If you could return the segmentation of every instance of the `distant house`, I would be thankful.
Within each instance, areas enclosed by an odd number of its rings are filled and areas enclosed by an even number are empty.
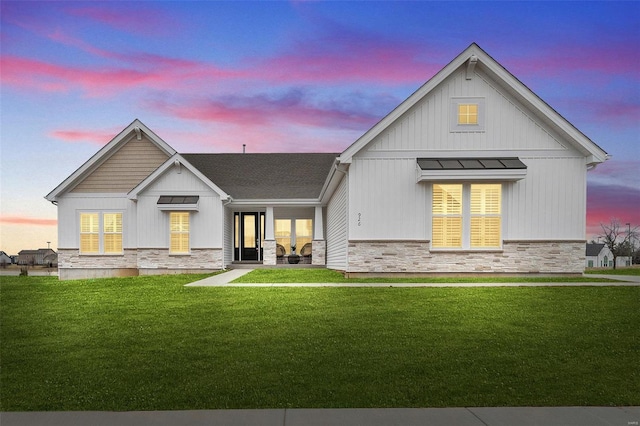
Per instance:
[[[4,251],[0,251],[0,265],[9,265],[13,263],[13,259],[12,256],[7,255]]]
[[[18,254],[18,265],[48,265],[50,260],[56,259],[57,264],[57,255],[55,251],[49,248],[42,248],[35,250],[21,250]]]
[[[585,268],[586,172],[607,159],[609,155],[547,104],[474,43],[341,153],[237,154],[180,154],[139,120],[134,121],[45,197],[58,206],[60,279],[121,275],[154,274],[220,270],[238,263],[273,265],[302,253],[310,263],[351,274],[442,273],[581,273]]]
[[[586,243],[585,262],[585,266],[590,268],[593,267],[613,267],[613,255],[607,246],[603,243]],[[630,266],[630,256],[618,256],[616,260],[616,267]]]

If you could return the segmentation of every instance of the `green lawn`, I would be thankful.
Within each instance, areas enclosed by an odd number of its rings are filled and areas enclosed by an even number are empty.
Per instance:
[[[576,276],[543,277],[539,276],[515,276],[509,277],[492,275],[480,276],[454,276],[446,277],[442,276],[394,278],[346,278],[339,272],[326,269],[303,269],[273,268],[271,269],[256,269],[232,282],[237,283],[426,283],[450,283],[523,282],[608,282],[612,280],[588,277]]]
[[[378,288],[186,287],[182,285],[203,276],[165,276],[59,282],[53,277],[0,277],[0,410],[149,410],[308,407],[375,407],[640,405],[640,287],[430,288]]]
[[[598,274],[621,275],[632,275],[636,276],[640,275],[640,267],[634,266],[636,267],[616,268],[617,269],[609,268],[590,268],[585,271],[586,274]]]

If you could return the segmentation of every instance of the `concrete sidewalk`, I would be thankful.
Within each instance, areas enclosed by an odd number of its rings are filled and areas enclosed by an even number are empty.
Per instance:
[[[398,408],[364,409],[281,409],[225,410],[162,411],[104,412],[0,412],[0,425],[5,426],[112,426],[170,426],[188,425],[193,426],[321,426],[400,426],[411,425],[450,426],[597,426],[637,426],[640,421],[640,407],[486,407],[462,408]]]
[[[617,282],[540,282],[486,283],[400,283],[293,283],[230,283],[234,280],[252,271],[252,269],[233,269],[226,272],[187,284],[185,286],[196,287],[209,287],[213,286],[242,287],[519,287],[517,286],[528,287],[569,286],[640,286],[640,276],[590,275],[584,275],[596,278],[609,278],[617,280]]]

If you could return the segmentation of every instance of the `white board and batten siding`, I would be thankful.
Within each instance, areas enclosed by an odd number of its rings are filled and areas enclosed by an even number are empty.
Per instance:
[[[61,196],[58,201],[58,228],[59,248],[66,249],[79,249],[80,214],[96,212],[101,213],[123,213],[123,248],[137,248],[137,228],[136,215],[137,205],[123,194],[104,193],[84,194],[80,195],[71,193]]]
[[[348,232],[347,217],[348,206],[347,205],[347,177],[343,177],[327,205],[326,216],[326,265],[328,269],[343,270],[347,270],[347,253],[348,243],[347,236]]]
[[[199,195],[198,211],[190,211],[190,248],[222,248],[223,230],[221,223],[223,219],[223,208],[219,195],[213,191],[196,176],[184,167],[178,169],[171,167],[161,176],[141,193],[138,197],[138,248],[167,248],[169,244],[169,211],[160,210],[157,204],[158,198],[162,195]]]
[[[424,186],[416,184],[416,158],[391,159],[366,158],[354,160],[349,169],[349,240],[424,240],[426,233],[425,214],[426,202]]]
[[[422,157],[518,157],[528,166],[526,177],[516,183],[507,182],[503,183],[503,239],[585,239],[586,169],[585,157],[568,142],[563,140],[551,127],[476,67],[473,79],[467,81],[463,70],[454,73],[382,132],[353,157],[349,170],[349,240],[430,240],[431,184],[426,182],[416,183],[416,159]],[[485,109],[483,132],[463,132],[452,130],[451,123],[453,117],[452,98],[481,98]]]

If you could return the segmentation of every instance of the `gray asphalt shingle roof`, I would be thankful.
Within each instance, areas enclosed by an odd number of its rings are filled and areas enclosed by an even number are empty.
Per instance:
[[[604,243],[587,243],[586,246],[586,256],[598,256],[602,249],[605,245]]]
[[[215,184],[235,199],[306,199],[318,197],[333,164],[339,153],[271,153],[267,154],[181,154],[183,158],[195,167]]]

